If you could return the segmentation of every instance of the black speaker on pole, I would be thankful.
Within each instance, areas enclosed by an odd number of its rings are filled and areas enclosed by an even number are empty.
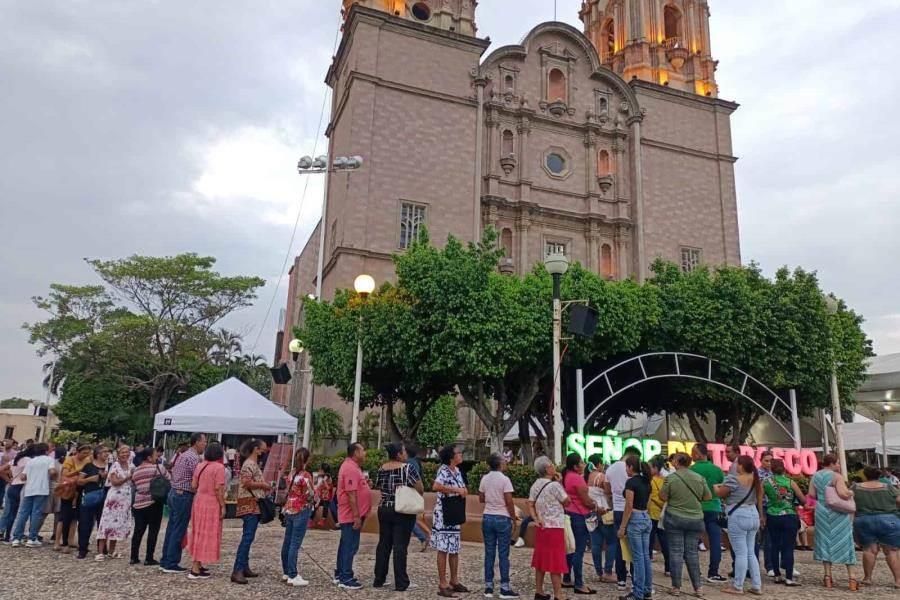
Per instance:
[[[587,306],[575,304],[570,307],[570,320],[568,330],[569,333],[586,337],[591,337],[595,334],[598,316],[594,310]]]
[[[270,369],[275,384],[285,384],[289,383],[292,377],[291,376],[290,369],[287,363],[282,363],[280,366],[271,368]]]

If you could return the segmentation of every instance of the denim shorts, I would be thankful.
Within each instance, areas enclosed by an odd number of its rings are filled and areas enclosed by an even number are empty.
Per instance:
[[[857,515],[853,523],[855,535],[860,545],[864,548],[876,543],[891,548],[900,548],[900,517],[896,514],[886,514],[862,515]]]

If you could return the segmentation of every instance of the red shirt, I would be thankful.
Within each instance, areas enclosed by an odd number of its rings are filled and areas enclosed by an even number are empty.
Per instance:
[[[338,521],[342,524],[353,523],[354,519],[350,504],[349,492],[356,492],[360,518],[365,518],[371,510],[371,494],[368,481],[364,477],[362,469],[353,459],[346,458],[339,469],[337,490],[338,496]]]
[[[285,514],[298,514],[310,505],[310,500],[312,488],[312,478],[310,474],[304,471],[294,473],[293,478],[289,485],[289,491],[285,502],[284,509]]]

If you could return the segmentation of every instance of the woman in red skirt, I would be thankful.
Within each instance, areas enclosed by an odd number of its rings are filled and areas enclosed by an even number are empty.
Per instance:
[[[563,600],[562,587],[562,576],[569,571],[566,554],[564,526],[565,522],[564,506],[570,504],[570,499],[557,479],[556,469],[551,460],[542,455],[534,463],[539,478],[530,489],[528,504],[529,512],[537,527],[534,553],[532,559],[532,566],[535,570],[535,600],[550,600],[551,596],[543,593],[545,574],[550,573],[554,599]]]

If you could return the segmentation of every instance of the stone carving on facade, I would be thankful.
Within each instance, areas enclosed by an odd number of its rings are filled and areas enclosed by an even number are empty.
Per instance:
[[[597,181],[598,185],[603,195],[605,196],[612,186],[614,182],[614,176],[610,174],[604,175],[597,175]]]
[[[500,164],[503,170],[506,175],[510,175],[517,165],[517,161],[515,153],[512,153],[506,156],[505,156],[500,159]]]

